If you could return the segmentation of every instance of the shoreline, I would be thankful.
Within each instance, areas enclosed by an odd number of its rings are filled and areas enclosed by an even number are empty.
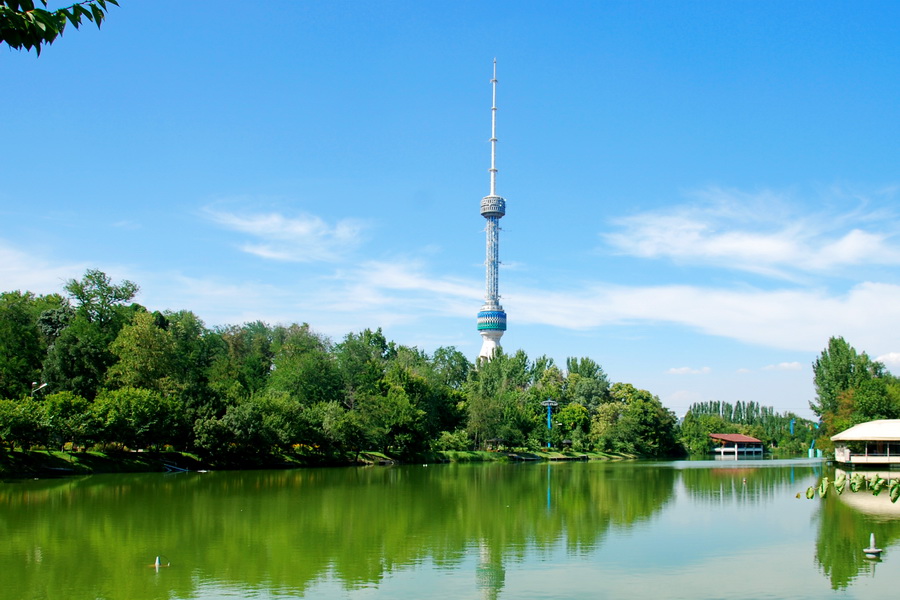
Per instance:
[[[55,478],[106,473],[127,473],[189,471],[282,469],[352,466],[386,466],[408,464],[431,464],[481,462],[537,462],[611,460],[631,460],[639,457],[607,453],[542,451],[534,452],[462,451],[441,451],[431,452],[405,461],[379,452],[359,452],[357,461],[350,458],[344,460],[314,456],[284,455],[265,460],[253,460],[222,462],[209,461],[190,453],[173,451],[131,451],[127,450],[108,452],[91,451],[3,450],[0,454],[0,479],[9,480]]]

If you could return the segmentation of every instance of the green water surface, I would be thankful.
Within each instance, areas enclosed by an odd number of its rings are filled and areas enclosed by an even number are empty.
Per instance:
[[[843,497],[809,500],[795,496],[828,472],[820,461],[627,462],[443,465],[269,471],[115,475],[0,483],[0,599],[29,599],[399,598],[710,598],[865,598],[894,595],[900,588],[900,568],[891,564],[900,531],[900,514],[883,495],[881,508],[853,507]],[[862,555],[872,531],[885,552],[880,563],[869,561]]]

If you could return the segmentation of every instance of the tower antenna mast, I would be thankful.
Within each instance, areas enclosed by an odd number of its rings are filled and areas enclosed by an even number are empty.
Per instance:
[[[505,216],[506,200],[496,194],[496,147],[497,143],[496,124],[497,62],[495,57],[493,62],[491,124],[491,140],[490,192],[481,201],[480,213],[486,220],[486,283],[485,302],[478,313],[477,326],[483,341],[479,359],[490,360],[500,344],[500,340],[507,327],[507,316],[499,302],[498,274],[499,268],[499,219]]]

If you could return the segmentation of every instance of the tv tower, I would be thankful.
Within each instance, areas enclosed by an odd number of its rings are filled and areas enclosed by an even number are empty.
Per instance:
[[[505,214],[506,200],[496,194],[496,114],[497,110],[496,99],[497,78],[496,73],[496,58],[493,62],[491,136],[490,193],[482,199],[480,213],[486,220],[486,285],[485,302],[478,313],[477,327],[483,339],[482,347],[479,355],[480,359],[490,360],[497,348],[504,332],[507,328],[507,316],[499,302],[498,279],[499,255],[499,221]]]

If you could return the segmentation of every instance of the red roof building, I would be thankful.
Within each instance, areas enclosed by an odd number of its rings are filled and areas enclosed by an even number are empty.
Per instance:
[[[763,443],[761,440],[741,434],[726,434],[710,433],[709,435],[713,443],[714,448],[713,452],[719,457],[730,456],[762,456],[763,452]]]

